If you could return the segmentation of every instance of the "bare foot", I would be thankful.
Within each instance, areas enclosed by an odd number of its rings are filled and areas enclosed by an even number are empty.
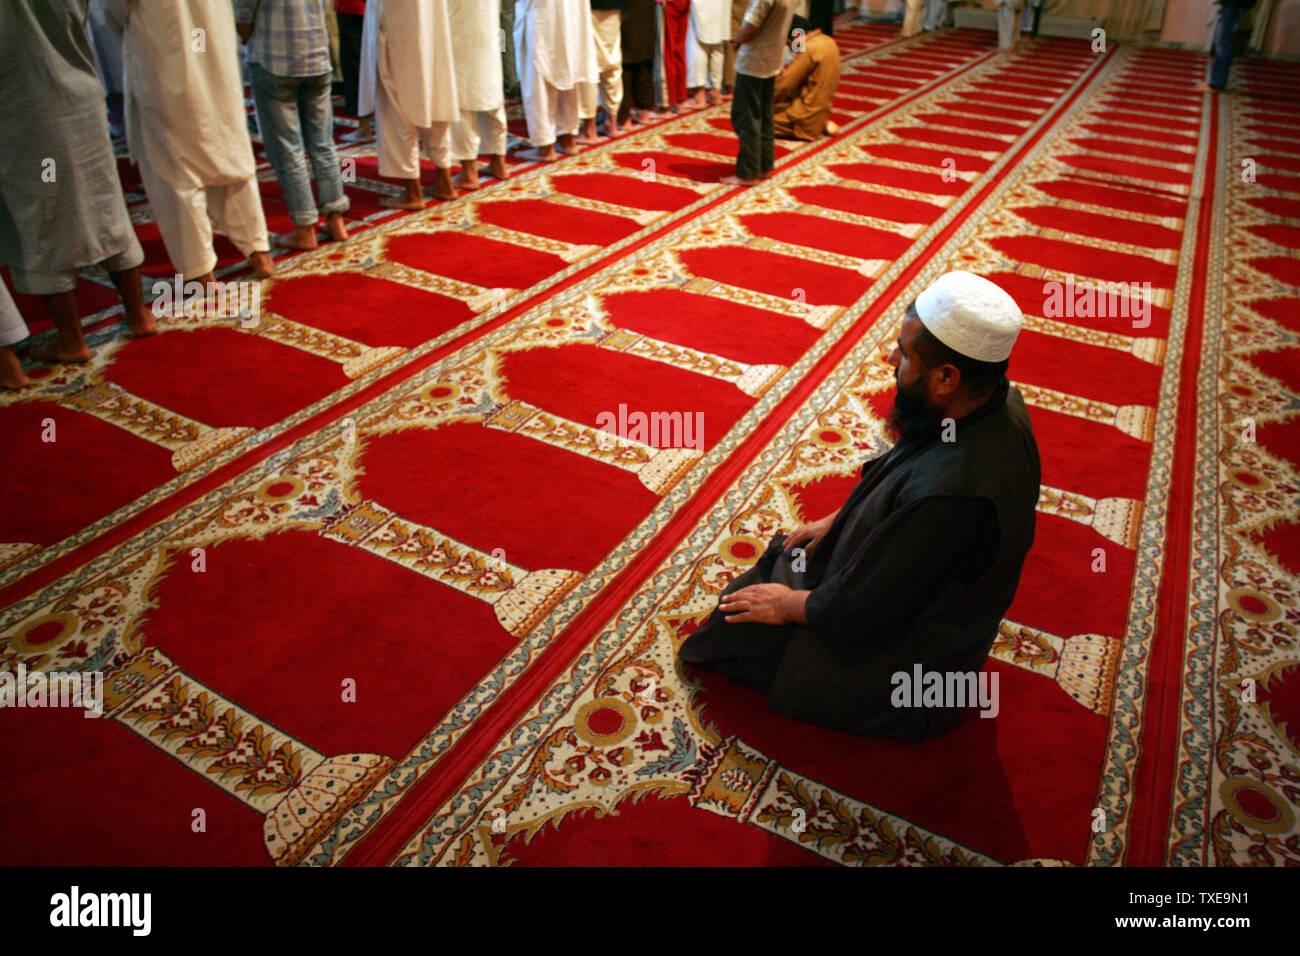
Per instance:
[[[723,100],[723,98],[719,91],[713,90],[708,91],[708,103],[711,105],[719,105]]]
[[[582,135],[577,137],[575,141],[576,143],[586,145],[597,145],[605,141],[604,138],[598,135],[589,135],[585,133]]]
[[[348,236],[343,214],[340,211],[329,214],[326,220],[326,230],[331,240],[338,241],[346,240]]]
[[[249,257],[249,262],[256,278],[268,278],[274,274],[274,264],[268,252],[264,251],[254,251]]]
[[[60,346],[56,345],[52,347],[48,346],[32,351],[32,357],[38,362],[45,364],[83,364],[89,361],[93,353],[83,345],[79,351],[73,352],[64,351]]]
[[[433,190],[435,197],[444,200],[451,200],[460,196],[453,185],[450,168],[436,167]]]
[[[123,318],[133,336],[142,337],[155,334],[157,330],[154,318],[151,312],[143,305],[137,309],[130,309],[124,310]]]
[[[543,148],[536,148],[520,151],[518,154],[519,158],[530,161],[549,163],[558,160],[559,156],[553,144]]]
[[[499,181],[508,178],[508,171],[504,155],[494,155],[486,169],[487,173]]]
[[[288,249],[304,251],[311,250],[318,248],[318,244],[315,224],[308,226],[298,226],[293,233],[275,236],[274,241],[277,246]]]
[[[838,124],[831,120],[827,120],[825,128],[825,131],[828,136],[833,136],[837,134],[840,128]]]
[[[29,386],[33,384],[23,371],[20,361],[10,347],[0,347],[0,386],[6,389],[15,390]]]
[[[753,186],[761,183],[762,179],[744,179],[734,175],[729,175],[719,180],[720,183],[728,185],[734,185]]]
[[[697,110],[706,108],[708,104],[706,99],[704,89],[699,89],[695,94],[684,101],[681,105],[688,109]]]
[[[461,172],[454,177],[452,181],[455,188],[467,191],[473,191],[481,188],[481,182],[479,178],[479,172],[476,160],[464,162]]]
[[[401,197],[385,197],[380,200],[380,204],[386,207],[397,209],[412,211],[417,211],[425,208],[425,204],[422,198],[413,200],[403,196]]]
[[[579,148],[574,144],[574,134],[565,134],[558,137],[558,141],[557,146],[560,153],[571,156],[576,155],[580,152]]]

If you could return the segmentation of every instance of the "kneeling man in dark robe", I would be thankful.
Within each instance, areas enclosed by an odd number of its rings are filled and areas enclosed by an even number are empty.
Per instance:
[[[992,282],[967,272],[950,272],[925,289],[907,311],[891,361],[898,383],[890,422],[899,440],[888,452],[862,465],[860,481],[837,512],[774,539],[756,566],[729,583],[715,612],[680,648],[680,659],[763,691],[771,708],[798,720],[859,734],[918,741],[948,730],[976,700],[975,685],[986,691],[988,674],[979,676],[1016,589],[1025,557],[1033,541],[1041,472],[1037,447],[1023,398],[1006,378],[1007,360],[1024,318],[1010,296]],[[996,715],[996,699],[981,714]]]

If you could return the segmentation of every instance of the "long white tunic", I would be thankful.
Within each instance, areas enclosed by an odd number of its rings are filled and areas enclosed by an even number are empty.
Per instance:
[[[437,123],[458,121],[460,115],[455,71],[453,67],[453,46],[447,0],[378,0],[367,5],[367,18],[375,6],[374,74],[377,82],[383,84],[388,101],[394,105],[406,126],[424,129]],[[365,113],[364,104],[359,104],[359,112]]]
[[[500,43],[500,0],[449,0],[449,14],[456,37],[454,48],[457,93],[460,109],[467,111],[493,111],[504,103],[503,77]]]
[[[138,163],[145,156],[159,176],[177,188],[239,184],[256,173],[249,133],[231,0],[188,0],[182,3],[159,3],[152,0],[105,0],[105,8],[116,8],[125,27],[124,40],[127,133],[132,159]]]
[[[595,83],[599,73],[589,4],[588,0],[516,0],[514,32],[517,66],[525,99],[544,82],[559,90],[573,90],[579,83]]]
[[[690,11],[691,21],[698,42],[707,45],[722,43],[729,39],[731,31],[731,0],[692,0]]]

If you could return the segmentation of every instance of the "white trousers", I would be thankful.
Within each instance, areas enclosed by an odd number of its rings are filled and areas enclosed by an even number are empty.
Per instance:
[[[725,59],[726,43],[704,44],[700,42],[694,28],[693,17],[688,28],[686,51],[687,85],[689,89],[705,88],[721,92]]]
[[[611,117],[617,117],[623,98],[621,39],[621,13],[617,10],[592,10],[593,30],[595,41],[599,79],[598,83],[578,83],[579,99],[579,117],[584,120],[594,118],[597,112],[597,93]]]
[[[6,285],[0,281],[0,347],[10,346],[28,337],[28,329]]]
[[[233,185],[178,187],[159,176],[146,153],[140,157],[139,170],[156,223],[174,268],[185,278],[195,278],[213,271],[218,260],[213,244],[213,224],[247,257],[256,251],[267,252],[270,248],[258,182],[255,176]]]
[[[1021,17],[1024,7],[1024,0],[1000,0],[998,7],[998,19],[999,49],[1004,50],[1012,49],[1019,38]]]
[[[524,106],[530,142],[536,147],[544,148],[555,143],[558,135],[572,135],[576,133],[579,125],[578,89],[559,90],[539,76],[531,89],[525,88]]]
[[[462,109],[460,121],[451,127],[451,147],[452,157],[459,162],[472,160],[483,154],[498,156],[506,154],[507,140],[507,117],[504,103],[495,110],[474,111]]]
[[[441,122],[422,128],[409,125],[381,82],[377,83],[375,92],[378,163],[380,175],[387,178],[408,180],[420,178],[420,152],[422,148],[433,164],[442,170],[451,167],[451,123]]]

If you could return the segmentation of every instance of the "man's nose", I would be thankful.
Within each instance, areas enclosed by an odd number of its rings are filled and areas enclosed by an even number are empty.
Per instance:
[[[895,368],[899,367],[901,360],[900,350],[896,346],[890,353],[887,359],[888,363]]]

